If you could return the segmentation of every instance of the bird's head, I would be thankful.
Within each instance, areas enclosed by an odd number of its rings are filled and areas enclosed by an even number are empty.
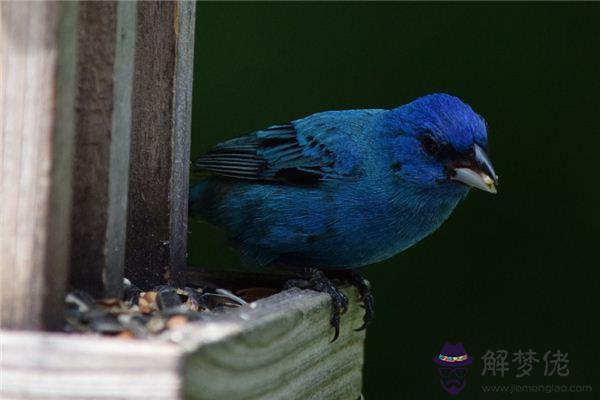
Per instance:
[[[443,188],[455,192],[466,192],[469,187],[475,187],[491,193],[497,193],[498,178],[487,154],[487,133],[485,120],[468,106],[456,97],[445,94],[432,94],[420,98],[410,103],[392,110],[386,115],[384,125],[391,143],[394,172],[399,178],[410,181],[424,188]]]

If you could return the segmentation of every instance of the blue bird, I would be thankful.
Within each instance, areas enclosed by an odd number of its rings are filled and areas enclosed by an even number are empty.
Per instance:
[[[335,330],[334,341],[339,331],[339,316],[347,308],[347,300],[326,275],[340,277],[357,286],[366,310],[363,328],[373,315],[373,298],[364,280],[353,269],[387,259],[410,247],[437,229],[473,187],[495,194],[498,178],[486,153],[488,145],[485,120],[456,97],[445,94],[431,94],[394,109],[371,109],[321,112],[281,125],[276,125],[219,144],[194,162],[194,168],[207,176],[190,190],[190,214],[224,229],[246,263],[263,266],[272,265],[296,269],[311,287],[331,295],[333,308],[331,323]]]

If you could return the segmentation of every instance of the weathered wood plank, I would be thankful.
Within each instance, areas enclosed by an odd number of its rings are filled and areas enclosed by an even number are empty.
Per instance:
[[[120,297],[123,285],[129,159],[131,123],[131,98],[132,94],[135,21],[135,4],[131,2],[83,2],[79,8],[78,50],[77,71],[76,142],[74,158],[74,169],[71,256],[71,284],[98,297]]]
[[[1,2],[0,7],[0,97],[1,122],[0,173],[1,188],[0,199],[0,271],[1,327],[13,329],[30,329],[57,328],[61,321],[68,263],[68,247],[71,194],[71,168],[74,131],[74,92],[77,4],[52,2]]]
[[[158,340],[149,342],[57,334],[27,334],[0,331],[3,355],[0,364],[4,379],[0,392],[2,398],[34,399],[61,398],[96,399],[108,398],[187,399],[286,399],[356,399],[361,395],[364,333],[351,330],[361,324],[362,310],[356,302],[356,290],[345,288],[344,292],[351,298],[349,312],[343,316],[340,336],[336,342],[330,343],[332,331],[329,325],[330,303],[328,296],[312,291],[290,290],[221,314],[206,314],[206,318],[170,332]]]
[[[38,334],[19,332],[0,332],[2,339],[2,358],[0,365],[2,372],[2,384],[0,388],[0,397],[6,399],[174,399],[179,397],[181,382],[178,365],[178,349],[174,346],[163,343],[122,340],[89,336],[58,334]]]
[[[363,309],[358,306],[355,290],[346,288],[345,292],[351,300],[349,310],[342,318],[340,337],[331,344],[333,332],[329,324],[331,305],[328,296],[312,291],[294,289],[280,293],[222,316],[216,317],[212,323],[208,317],[202,329],[190,326],[181,331],[182,344],[187,353],[184,366],[184,393],[186,399],[208,400],[269,399],[295,400],[320,399],[356,399],[360,397],[362,385],[363,352],[365,333],[353,331],[362,324]]]
[[[129,160],[132,123],[132,102],[135,43],[136,8],[134,3],[126,1],[119,1],[117,8],[117,34],[114,77],[116,89],[114,93],[114,101],[115,109],[113,110],[112,127],[113,132],[119,132],[111,143],[111,153],[109,180],[109,210],[107,231],[108,265],[109,267],[106,280],[111,283],[112,287],[118,286],[119,294],[122,287],[125,261],[126,232]]]
[[[192,103],[194,60],[195,26],[196,7],[195,2],[187,1],[174,2],[175,8],[175,29],[177,37],[174,84],[173,123],[174,134],[171,141],[173,149],[171,157],[172,169],[170,184],[170,206],[171,210],[170,223],[171,234],[170,247],[171,256],[170,261],[172,282],[180,284],[184,282],[187,268],[187,234],[190,156],[191,139]]]
[[[133,123],[131,151],[126,258],[126,276],[139,286],[145,289],[168,280],[176,284],[182,282],[186,265],[187,205],[193,59],[195,3],[184,1],[170,2],[137,2],[137,14],[133,105]]]

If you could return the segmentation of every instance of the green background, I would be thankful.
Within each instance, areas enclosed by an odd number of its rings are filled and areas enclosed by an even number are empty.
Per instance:
[[[594,384],[600,392],[600,359],[598,243],[600,112],[600,4],[379,3],[199,3],[197,7],[192,156],[197,156],[219,141],[323,110],[395,107],[427,93],[446,92],[459,96],[488,120],[493,162],[502,182],[497,196],[474,191],[438,231],[419,244],[390,260],[361,270],[372,283],[376,298],[376,320],[368,330],[364,390],[367,399],[408,398],[449,398],[439,387],[432,359],[445,341],[459,341],[478,359],[487,349],[515,351],[532,348],[540,353],[558,349],[569,354],[570,377],[543,377],[544,363],[535,366],[532,377],[514,379],[516,363],[504,378],[483,376],[480,359],[473,364],[463,398],[494,398],[481,392],[481,384]],[[232,268],[238,260],[218,230],[197,223],[190,226],[190,264]],[[585,398],[591,396],[563,394],[562,398]],[[558,396],[520,394],[521,398]]]

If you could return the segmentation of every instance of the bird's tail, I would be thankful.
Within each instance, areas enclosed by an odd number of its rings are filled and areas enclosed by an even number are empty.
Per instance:
[[[198,217],[202,217],[202,205],[205,195],[206,189],[208,184],[208,180],[203,180],[191,185],[190,186],[188,201],[188,213],[190,218]]]

